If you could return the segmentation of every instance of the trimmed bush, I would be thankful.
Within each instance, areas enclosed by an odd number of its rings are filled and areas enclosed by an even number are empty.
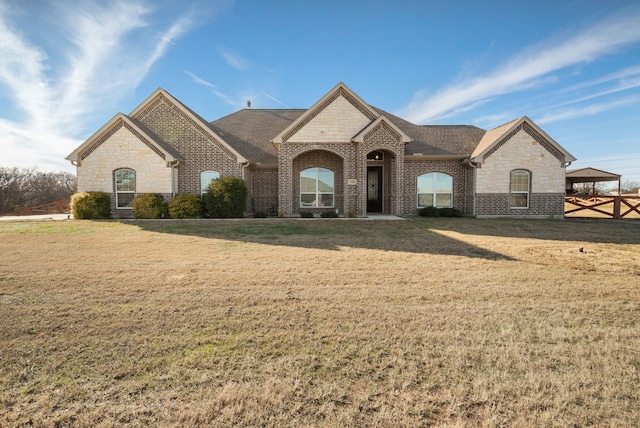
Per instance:
[[[334,211],[325,211],[320,214],[321,219],[322,218],[337,218],[340,216]]]
[[[313,212],[301,212],[300,215],[301,218],[313,218],[314,216]]]
[[[204,196],[204,203],[208,215],[213,218],[242,218],[246,210],[248,195],[248,189],[244,180],[230,176],[225,176],[219,179],[212,180]]]
[[[255,211],[253,214],[253,218],[266,218],[268,217],[266,212],[260,211]]]
[[[70,203],[71,213],[75,219],[103,219],[110,218],[111,214],[111,197],[108,193],[102,192],[80,192],[72,195]]]
[[[162,217],[168,213],[168,209],[167,204],[161,195],[152,193],[138,195],[133,201],[133,216],[137,219],[157,219]]]
[[[426,206],[428,207],[421,208],[418,212],[419,215],[425,217],[439,217],[440,215],[440,211],[438,208],[431,206]]]
[[[453,208],[438,208],[431,206],[421,208],[418,212],[419,215],[425,217],[462,217],[463,213],[457,209]]]
[[[443,217],[462,217],[463,213],[459,210],[454,208],[441,208],[440,211],[440,216]]]
[[[200,218],[202,215],[202,200],[198,195],[192,194],[179,194],[169,203],[169,207],[168,209],[170,217],[178,219],[187,218]]]

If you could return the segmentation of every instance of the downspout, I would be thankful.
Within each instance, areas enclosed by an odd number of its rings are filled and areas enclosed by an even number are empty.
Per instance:
[[[473,168],[473,187],[472,210],[472,214],[475,218],[476,214],[476,204],[477,196],[476,192],[477,188],[477,174],[478,164],[473,161],[469,158],[464,160],[463,163],[468,165]],[[465,176],[465,181],[466,179],[466,174]]]
[[[172,194],[172,198],[174,198],[177,192],[176,186],[175,175],[175,169],[179,166],[180,162],[179,160],[176,160],[170,163],[171,167],[171,182]]]

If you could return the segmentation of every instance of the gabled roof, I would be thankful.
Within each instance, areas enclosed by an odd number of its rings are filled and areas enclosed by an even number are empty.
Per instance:
[[[517,132],[520,128],[524,129],[556,157],[563,162],[572,162],[577,159],[573,156],[531,120],[526,116],[507,123],[491,130],[487,131],[471,155],[471,161],[476,162],[482,162],[496,150],[501,145],[506,141],[511,134]]]
[[[372,131],[381,124],[385,124],[390,127],[393,131],[399,135],[401,143],[408,143],[413,140],[403,131],[396,125],[387,118],[381,115],[381,116],[371,123],[355,136],[351,141],[358,142],[364,142],[364,139],[367,134]]]
[[[356,108],[371,121],[378,118],[379,114],[370,106],[356,94],[352,91],[342,82],[340,82],[312,106],[308,109],[299,117],[272,139],[273,144],[279,144],[285,142],[305,125],[320,113],[338,97],[342,96],[346,99]]]
[[[130,113],[130,117],[134,117],[145,110],[149,106],[159,97],[165,97],[174,104],[190,119],[206,133],[221,144],[233,154],[235,155],[239,163],[249,162],[247,158],[241,154],[230,144],[222,137],[214,132],[207,121],[165,90],[163,88],[159,87],[148,97]]]
[[[253,163],[277,165],[277,154],[271,140],[305,112],[305,109],[244,109],[209,123],[210,128],[232,145]]]
[[[68,160],[77,163],[81,162],[85,158],[111,135],[121,127],[125,127],[140,140],[166,161],[170,162],[183,159],[182,155],[169,145],[165,143],[138,121],[127,116],[121,113],[117,113],[116,115],[65,158]]]
[[[617,174],[589,167],[585,168],[577,169],[566,172],[566,178],[574,183],[594,182],[615,181],[620,180],[621,176]]]

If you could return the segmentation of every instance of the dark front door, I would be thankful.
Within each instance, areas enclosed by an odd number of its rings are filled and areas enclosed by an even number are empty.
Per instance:
[[[383,208],[382,199],[382,166],[373,166],[367,168],[367,212],[382,212],[382,206]]]

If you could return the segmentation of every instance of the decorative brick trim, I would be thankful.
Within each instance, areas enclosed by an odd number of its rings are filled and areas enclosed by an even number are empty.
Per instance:
[[[510,207],[510,193],[480,193],[476,195],[476,216],[538,216],[564,216],[564,193],[530,193],[529,208],[524,209],[520,208],[515,209]]]
[[[527,123],[523,123],[523,130],[548,151],[556,158],[563,163],[565,159],[564,155],[553,146],[533,128],[529,125]]]
[[[483,161],[485,160],[494,153],[520,130],[523,130],[537,142],[553,155],[553,156],[563,163],[565,159],[564,155],[552,145],[543,137],[539,133],[535,131],[535,129],[525,122],[523,122],[517,127],[504,137],[487,152],[483,157]]]
[[[384,122],[380,122],[376,127],[372,129],[364,135],[363,140],[366,142],[370,141],[372,136],[381,131],[385,133],[394,141],[401,141],[401,135],[399,134],[393,129]],[[388,141],[388,139],[382,139]]]
[[[123,121],[119,120],[112,128],[93,144],[88,148],[80,154],[80,159],[83,160],[88,157],[91,153],[107,140],[120,129],[123,125]]]
[[[128,130],[153,151],[157,154],[164,160],[166,160],[166,155],[161,151],[153,144],[149,141],[132,127],[128,124],[123,122],[124,123],[124,127]]]
[[[366,117],[370,120],[374,120],[378,117],[368,110],[343,88],[339,88],[321,104],[317,106],[314,110],[309,112],[303,119],[285,134],[284,134],[281,141],[286,142],[301,129],[312,120],[340,96],[344,98]]]

